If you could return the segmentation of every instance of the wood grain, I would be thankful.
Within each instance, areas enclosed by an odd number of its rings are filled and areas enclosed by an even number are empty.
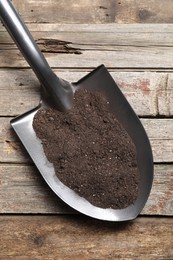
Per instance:
[[[153,152],[154,160],[155,163],[163,162],[168,163],[172,162],[173,154],[173,137],[172,133],[173,127],[173,119],[141,119],[143,125],[149,137],[151,144]],[[29,158],[20,142],[10,126],[10,118],[8,117],[6,118],[0,117],[0,152],[1,150],[0,157],[0,162],[7,163],[25,163],[30,161]]]
[[[171,260],[173,257],[172,243],[173,233],[172,227],[173,223],[173,219],[165,218],[139,218],[131,222],[119,223],[99,222],[95,220],[83,217],[75,216],[8,216],[0,216],[0,231],[3,235],[0,239],[0,259],[54,259],[73,259],[77,260],[84,259],[140,259],[144,260],[163,259]]]
[[[165,46],[168,42],[163,40],[165,39],[161,39],[161,31],[165,35],[166,35],[172,32],[173,25],[168,23],[164,24],[139,24],[135,23],[129,24],[117,24],[111,23],[101,24],[97,24],[91,23],[93,24],[85,23],[86,24],[79,23],[75,23],[71,24],[52,22],[54,23],[28,23],[27,26],[31,32],[35,34],[36,38],[38,38],[36,33],[34,32],[37,32],[39,36],[40,35],[44,35],[41,33],[44,32],[48,33],[48,37],[54,32],[55,34],[65,32],[70,34],[70,31],[73,35],[76,31],[77,36],[79,32],[84,33],[108,33],[106,34],[112,33],[112,37],[115,37],[114,33],[125,34],[129,32],[129,36],[133,33],[141,33],[141,34],[145,33],[148,40],[147,34],[149,33],[152,38],[158,37],[158,39],[164,43]],[[0,32],[3,32],[3,36],[11,43],[10,37],[6,31],[5,27],[0,24]],[[159,35],[154,36],[151,34],[156,33]],[[140,37],[138,36],[137,40],[140,40]],[[94,38],[94,34],[92,37]],[[169,41],[168,37],[167,40]],[[105,41],[105,39],[102,40]]]
[[[112,76],[135,111],[140,116],[158,116],[160,115],[169,116],[173,115],[173,77],[171,73],[143,72],[116,72],[109,70]],[[0,69],[0,105],[0,116],[14,116],[25,112],[35,107],[39,104],[41,92],[38,81],[31,70],[22,70],[14,69],[9,71],[8,69]],[[55,72],[58,76],[71,82],[74,82],[85,76],[90,71],[71,71],[65,70],[63,71],[55,70]]]
[[[70,81],[76,81],[101,63],[105,64],[138,115],[145,117],[152,117],[141,119],[150,139],[154,155],[154,181],[150,196],[140,216],[134,221],[122,223],[111,223],[99,221],[79,215],[61,201],[48,187],[10,127],[9,120],[14,116],[22,113],[36,106],[40,99],[40,88],[36,78],[4,28],[0,23],[0,187],[0,259],[76,259],[141,259],[154,260],[173,259],[172,241],[173,237],[173,175],[173,125],[172,121],[173,111],[173,69],[172,60],[173,52],[172,48],[173,36],[173,18],[172,14],[173,4],[172,0],[163,1],[145,0],[111,0],[107,1],[99,0],[74,1],[52,0],[12,0],[23,19],[27,24],[39,46],[44,53],[48,61],[59,76]]]
[[[84,68],[82,69],[90,68],[94,68],[100,65],[100,64],[104,64],[107,68],[117,68],[121,69],[125,68],[132,69],[153,69],[157,70],[172,69],[172,60],[173,52],[172,47],[160,47],[155,46],[147,47],[123,46],[117,46],[116,49],[114,48],[107,50],[107,47],[101,47],[98,51],[93,45],[91,49],[88,45],[87,50],[82,50],[82,54],[71,54],[67,55],[66,53],[45,53],[45,57],[52,68],[69,68],[67,69],[76,68]],[[23,57],[18,50],[13,50],[9,50],[0,52],[0,60],[1,68],[5,67],[14,68],[27,68],[29,67]]]
[[[160,26],[160,33],[152,31],[146,27],[144,28],[140,25],[137,31],[137,27],[132,25],[128,26],[130,31],[125,33],[127,29],[127,25],[121,25],[122,31],[120,34],[120,25],[118,28],[116,34],[116,29],[111,29],[113,26],[105,25],[102,29],[102,24],[98,26],[93,25],[90,33],[85,31],[87,26],[83,24],[83,31],[77,33],[75,30],[78,25],[76,24],[72,26],[70,25],[65,27],[61,26],[62,31],[60,32],[57,24],[57,32],[54,31],[42,34],[36,32],[34,38],[38,41],[41,37],[40,47],[45,51],[45,55],[51,67],[58,68],[83,68],[83,69],[96,67],[102,63],[104,63],[108,68],[135,69],[164,69],[172,69],[172,55],[173,27],[171,24],[169,27],[170,32],[165,31],[165,26]],[[1,50],[0,55],[0,67],[19,68],[28,68],[28,65],[20,53],[16,48],[5,31],[1,31],[0,46]],[[58,46],[60,41],[65,41],[64,46],[65,50],[59,47]],[[64,31],[64,29],[69,30],[71,27],[72,31]],[[49,44],[53,41],[54,45]],[[40,32],[41,30],[41,24],[40,26]],[[76,51],[70,51],[76,49]],[[53,29],[55,30],[54,24]]]
[[[146,0],[137,0],[139,1],[131,0],[132,1],[126,0],[115,0],[117,1],[111,0],[107,1],[99,0],[78,0],[77,3],[72,0],[68,0],[68,5],[66,1],[60,0],[50,0],[38,1],[24,0],[26,1],[18,0],[13,0],[14,3],[22,15],[23,19],[27,22],[32,22],[36,23],[41,22],[48,23],[52,22],[67,23],[130,23],[173,23],[172,12],[173,5],[171,0],[166,0],[166,4],[161,0],[154,1]],[[42,7],[40,9],[40,1]]]
[[[39,43],[41,39],[51,39],[59,41],[64,41],[69,42],[68,44],[70,47],[70,42],[74,45],[80,45],[80,48],[85,49],[87,44],[89,49],[103,47],[112,49],[119,45],[142,47],[143,46],[171,46],[173,38],[173,24],[160,24],[159,26],[155,24],[60,24],[56,23],[46,24],[43,23],[35,24],[32,23],[27,25],[33,36],[35,40]],[[1,49],[12,49],[16,48],[11,38],[2,25],[0,25],[0,43]],[[95,46],[91,47],[93,43]],[[49,47],[48,41],[47,46]]]
[[[20,214],[24,213],[45,214],[73,213],[74,211],[60,200],[50,189],[42,178],[36,167],[27,165],[10,165],[6,164],[4,165],[0,165],[0,213],[15,213]],[[155,165],[154,172],[154,180],[152,190],[149,198],[146,205],[143,210],[141,214],[144,215],[173,215],[173,165]]]

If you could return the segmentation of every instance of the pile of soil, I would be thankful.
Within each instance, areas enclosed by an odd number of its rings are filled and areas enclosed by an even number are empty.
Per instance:
[[[109,104],[106,99],[102,94],[95,92],[91,92],[84,90],[80,90],[75,93],[73,108],[70,111],[63,113],[51,108],[41,109],[36,113],[33,122],[33,127],[37,136],[42,142],[45,154],[47,158],[54,166],[56,174],[60,181],[86,199],[92,204],[99,207],[104,208],[122,209],[134,203],[138,195],[139,173],[136,158],[136,148],[130,137],[125,130],[116,119],[114,115],[109,110]]]

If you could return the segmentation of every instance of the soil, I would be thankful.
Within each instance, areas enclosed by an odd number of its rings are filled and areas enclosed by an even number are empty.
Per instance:
[[[139,174],[136,157],[136,148],[130,137],[115,117],[109,110],[109,104],[106,99],[102,94],[95,92],[91,92],[84,90],[80,90],[75,93],[74,100],[74,106],[70,111],[63,113],[51,108],[40,109],[35,116],[33,122],[33,127],[37,136],[42,142],[45,154],[48,160],[53,163],[56,174],[60,181],[86,199],[92,204],[98,207],[105,208],[122,209],[134,203],[138,195]]]

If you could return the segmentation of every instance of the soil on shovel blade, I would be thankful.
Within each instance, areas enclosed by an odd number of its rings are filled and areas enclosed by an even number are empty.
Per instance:
[[[53,163],[56,174],[60,181],[86,199],[92,204],[98,207],[105,208],[121,209],[133,204],[136,199],[138,194],[139,174],[136,157],[136,148],[130,137],[125,130],[116,119],[114,115],[109,110],[109,104],[106,99],[102,94],[95,92],[91,92],[84,90],[80,90],[75,93],[74,100],[74,106],[70,111],[63,113],[51,108],[40,109],[35,116],[33,122],[33,127],[37,136],[42,142],[45,154],[48,160]]]

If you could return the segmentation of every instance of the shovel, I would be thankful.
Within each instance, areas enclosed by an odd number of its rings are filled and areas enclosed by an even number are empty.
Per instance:
[[[153,176],[153,160],[152,153],[149,141],[145,131],[139,119],[116,84],[104,65],[98,67],[86,76],[75,83],[70,83],[57,77],[51,69],[32,37],[29,31],[21,20],[10,0],[0,0],[0,17],[4,25],[10,34],[23,55],[35,73],[43,88],[47,95],[40,103],[37,107],[30,111],[11,120],[11,124],[14,130],[20,139],[37,167],[43,177],[51,189],[67,204],[79,212],[97,219],[112,221],[124,221],[131,220],[137,217],[142,210],[148,198],[152,186]],[[53,165],[47,159],[44,153],[41,141],[37,138],[32,126],[34,116],[40,108],[46,105],[52,104],[61,111],[65,111],[71,108],[73,103],[73,93],[79,89],[86,89],[90,91],[101,91],[106,97],[109,102],[111,111],[130,136],[135,144],[137,153],[137,162],[140,174],[139,190],[137,200],[131,205],[123,209],[105,209],[94,206],[85,199],[81,197],[75,192],[67,187],[56,177]]]

